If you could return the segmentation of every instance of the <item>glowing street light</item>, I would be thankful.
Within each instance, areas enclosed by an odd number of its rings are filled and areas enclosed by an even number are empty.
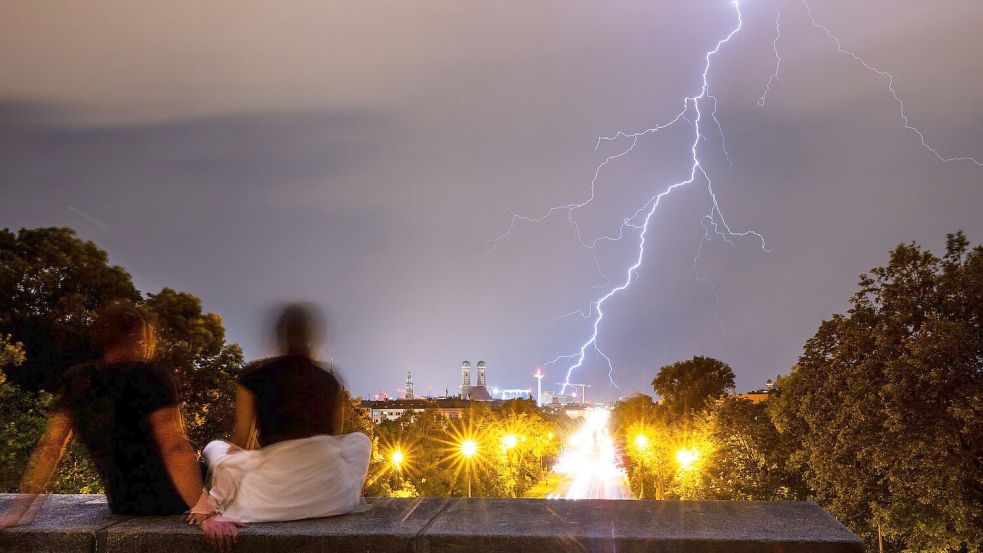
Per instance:
[[[676,452],[676,460],[681,470],[689,470],[699,458],[699,452],[695,450],[683,448]]]
[[[405,459],[403,452],[399,449],[397,449],[392,452],[390,459],[391,464],[397,469],[397,471],[401,469],[401,466]]]
[[[514,448],[518,445],[518,438],[513,434],[506,434],[502,439],[502,443],[503,447],[507,450]]]
[[[634,443],[636,448],[640,451],[644,451],[648,448],[649,442],[648,438],[643,434],[638,434],[635,438]]]
[[[471,459],[477,454],[478,446],[474,440],[470,439],[466,439],[461,443],[460,450],[465,459],[465,468],[467,475],[467,483],[468,497],[470,498],[472,494],[471,491]]]

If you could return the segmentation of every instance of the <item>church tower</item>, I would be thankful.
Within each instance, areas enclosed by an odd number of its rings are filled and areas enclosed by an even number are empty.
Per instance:
[[[462,361],[461,369],[462,373],[460,391],[461,398],[465,399],[469,396],[471,385],[471,366],[469,360]]]
[[[408,370],[406,381],[404,399],[411,400],[415,398],[414,391],[412,374],[411,370]]]
[[[486,364],[484,360],[477,362],[477,386],[482,387],[486,387]]]

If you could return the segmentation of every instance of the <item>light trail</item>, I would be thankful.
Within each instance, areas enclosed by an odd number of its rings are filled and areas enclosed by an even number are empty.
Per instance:
[[[626,484],[626,476],[623,468],[619,465],[616,446],[607,428],[611,413],[606,409],[593,409],[588,411],[580,428],[569,439],[553,470],[565,479],[547,498],[552,499],[631,499],[631,493]]]

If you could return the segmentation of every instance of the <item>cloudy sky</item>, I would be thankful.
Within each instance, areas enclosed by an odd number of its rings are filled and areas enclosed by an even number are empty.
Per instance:
[[[729,0],[507,1],[82,2],[0,0],[0,227],[70,226],[102,247],[149,293],[166,286],[195,293],[224,318],[229,335],[252,357],[268,354],[263,315],[281,300],[311,300],[326,307],[332,327],[326,357],[333,359],[356,394],[396,390],[411,367],[418,393],[439,393],[458,384],[460,360],[487,360],[491,385],[530,388],[535,367],[577,349],[590,333],[591,321],[575,316],[551,322],[608,292],[637,255],[638,232],[591,252],[580,245],[564,211],[535,225],[520,222],[490,251],[516,213],[537,218],[550,207],[585,201],[598,163],[628,146],[625,140],[594,146],[598,136],[645,129],[676,116],[685,97],[699,94],[703,57],[737,22]],[[885,261],[890,247],[913,239],[937,251],[948,233],[963,228],[975,244],[983,240],[983,169],[970,162],[942,163],[904,127],[886,81],[843,54],[811,23],[800,0],[744,0],[744,26],[714,59],[709,77],[730,160],[714,127],[705,125],[699,154],[732,230],[756,229],[768,240],[769,254],[753,238],[704,242],[700,261],[698,281],[693,264],[711,201],[704,179],[677,189],[661,202],[650,223],[642,266],[629,289],[607,301],[598,343],[614,363],[616,388],[608,384],[607,365],[591,354],[572,380],[591,384],[595,399],[646,390],[659,366],[697,354],[716,356],[732,365],[741,391],[761,386],[767,377],[786,372],[822,319],[845,308],[860,273]],[[978,32],[983,6],[978,0],[812,0],[814,16],[870,63],[892,74],[912,123],[944,155],[983,157],[983,41]],[[586,240],[612,233],[651,196],[686,177],[693,129],[686,121],[658,135],[643,137],[633,152],[600,170],[592,203],[572,215]],[[772,45],[781,12],[781,69],[762,109],[756,102],[776,65]],[[545,388],[562,379],[563,363],[548,367]]]

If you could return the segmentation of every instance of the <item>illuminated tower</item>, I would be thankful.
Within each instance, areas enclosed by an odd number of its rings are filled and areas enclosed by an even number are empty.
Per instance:
[[[404,399],[411,400],[415,398],[414,393],[412,373],[409,369],[406,378],[405,392]]]
[[[486,387],[486,364],[484,360],[477,362],[477,386],[482,387]]]
[[[462,374],[461,379],[460,394],[462,398],[467,398],[471,387],[471,380],[470,376],[471,366],[469,361],[466,360],[462,362],[461,368]]]

